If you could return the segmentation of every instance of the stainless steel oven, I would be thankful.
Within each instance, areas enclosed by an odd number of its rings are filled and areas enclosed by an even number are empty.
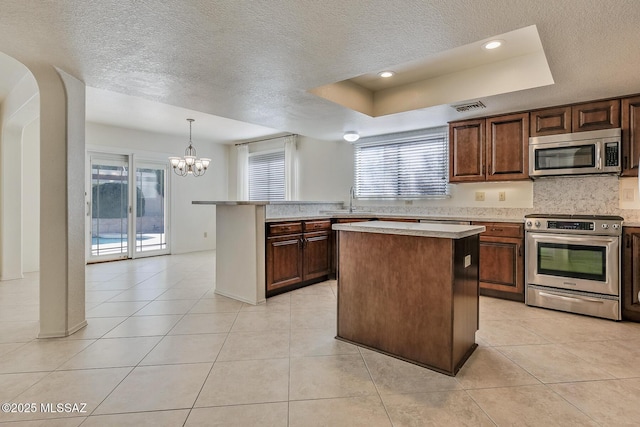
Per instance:
[[[525,220],[525,252],[526,261],[525,268],[526,282],[525,301],[527,305],[536,306],[619,320],[621,307],[620,301],[621,249],[622,217],[612,216],[554,215],[526,215]]]

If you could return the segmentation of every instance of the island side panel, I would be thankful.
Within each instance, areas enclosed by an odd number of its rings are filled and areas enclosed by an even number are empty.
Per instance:
[[[265,242],[264,238],[265,207],[261,205],[217,205],[216,210],[216,282],[215,293],[255,305],[265,303]]]
[[[475,334],[478,329],[479,301],[479,236],[475,235],[462,239],[455,240],[454,273],[453,306],[453,345],[452,362],[456,373],[476,347],[475,340]]]
[[[340,231],[338,241],[339,248],[338,307],[338,337],[447,372],[452,372],[452,343],[453,243],[452,239]]]

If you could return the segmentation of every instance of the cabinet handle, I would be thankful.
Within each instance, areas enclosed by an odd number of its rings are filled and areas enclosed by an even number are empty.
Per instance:
[[[626,237],[625,241],[626,239],[626,248],[630,248],[631,247],[630,244],[630,240],[631,240],[630,236],[624,236]]]
[[[518,256],[521,257],[523,256],[522,251],[522,246],[520,245],[518,245]]]
[[[502,231],[504,230],[501,228],[492,228],[491,231],[503,232]]]
[[[625,155],[624,158],[624,169],[628,169],[628,156]]]

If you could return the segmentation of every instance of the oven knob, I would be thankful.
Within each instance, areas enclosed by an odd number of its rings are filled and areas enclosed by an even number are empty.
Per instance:
[[[527,221],[526,224],[526,225],[529,229],[532,225],[532,222],[531,221]]]
[[[537,227],[540,227],[541,224],[540,221],[535,221],[534,225]]]
[[[607,224],[602,224],[602,228],[604,229],[608,229],[609,227],[609,225]]]
[[[614,224],[612,225],[613,229],[617,229],[621,226],[620,225],[616,223],[617,224]]]

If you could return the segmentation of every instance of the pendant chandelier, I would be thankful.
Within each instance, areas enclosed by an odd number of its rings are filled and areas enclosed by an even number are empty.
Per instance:
[[[197,177],[203,175],[206,171],[212,159],[206,158],[197,159],[196,149],[193,146],[191,133],[192,123],[196,120],[188,118],[190,119],[186,119],[189,123],[189,127],[190,131],[189,136],[189,144],[185,151],[184,157],[169,157],[170,163],[175,173],[180,176],[185,176],[192,175]]]

